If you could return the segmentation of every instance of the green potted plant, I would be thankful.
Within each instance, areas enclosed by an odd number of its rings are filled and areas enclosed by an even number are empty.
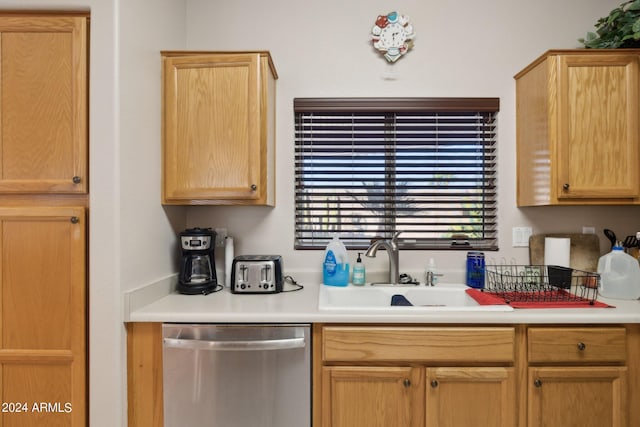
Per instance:
[[[581,38],[577,40],[587,48],[640,48],[640,0],[630,0],[623,3],[617,8],[611,11],[607,17],[600,18],[595,24],[596,32],[588,32],[586,38]]]

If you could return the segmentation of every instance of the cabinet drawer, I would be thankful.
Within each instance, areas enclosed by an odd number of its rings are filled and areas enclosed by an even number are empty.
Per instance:
[[[584,362],[624,362],[626,358],[626,330],[622,327],[569,328],[542,328],[535,327],[528,330],[528,358],[530,363],[546,363],[565,362],[569,363]]]
[[[442,362],[447,363],[514,362],[514,342],[515,332],[513,327],[371,327],[329,326],[323,328],[322,341],[323,360],[327,362],[347,361],[372,362]]]

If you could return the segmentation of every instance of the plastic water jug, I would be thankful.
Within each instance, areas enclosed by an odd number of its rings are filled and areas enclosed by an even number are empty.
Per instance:
[[[624,252],[621,245],[615,245],[610,253],[608,253],[599,258],[597,270],[601,277],[599,288],[599,294],[604,297],[618,299],[636,299],[640,298],[640,265],[636,259]]]

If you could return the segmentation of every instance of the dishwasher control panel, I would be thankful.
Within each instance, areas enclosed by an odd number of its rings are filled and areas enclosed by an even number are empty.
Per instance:
[[[268,294],[281,292],[283,287],[282,258],[280,255],[244,255],[235,257],[232,265],[231,286],[231,292],[236,293],[255,294],[268,293]]]

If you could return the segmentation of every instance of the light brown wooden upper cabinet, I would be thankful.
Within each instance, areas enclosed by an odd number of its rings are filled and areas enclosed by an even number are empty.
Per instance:
[[[0,38],[2,48],[0,52],[0,194],[58,194],[86,193],[88,189],[87,174],[87,143],[88,139],[87,118],[87,17],[72,16],[0,14]]]
[[[275,82],[277,74],[268,52],[166,52],[162,53],[163,63],[163,169],[162,204],[189,205],[275,205]]]
[[[517,165],[517,206],[611,204],[640,204],[640,180],[638,172],[640,165],[639,78],[640,50],[550,50],[516,75]]]

